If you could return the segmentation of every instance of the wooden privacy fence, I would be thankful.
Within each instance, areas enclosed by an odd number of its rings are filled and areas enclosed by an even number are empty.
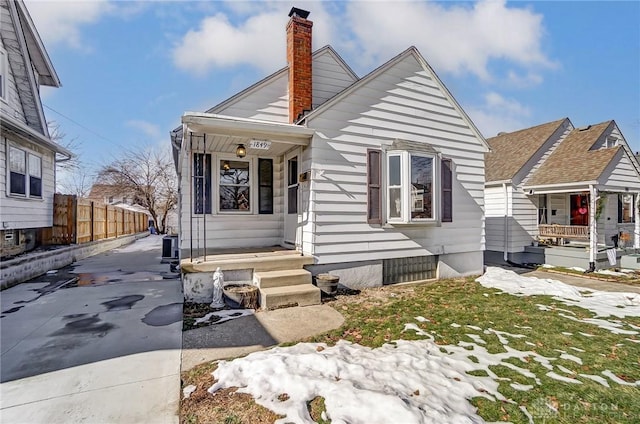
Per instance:
[[[80,244],[103,239],[112,238],[147,231],[148,227],[148,214],[141,212],[137,212],[124,209],[72,195],[54,194],[53,226],[50,231],[46,231],[43,240],[43,244]]]

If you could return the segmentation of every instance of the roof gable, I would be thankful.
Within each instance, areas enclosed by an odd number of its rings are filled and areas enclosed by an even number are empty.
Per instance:
[[[381,95],[380,100],[389,103],[396,102],[395,107],[400,108],[411,109],[408,113],[414,114],[414,119],[427,119],[433,122],[433,129],[436,134],[439,129],[454,122],[459,129],[461,135],[471,136],[479,141],[485,150],[489,150],[488,145],[480,132],[427,62],[420,54],[416,48],[412,46],[376,69],[339,93],[303,118],[308,122],[318,118],[331,111],[334,106],[359,92],[372,91],[371,96],[367,96],[372,102],[376,100],[376,96]],[[400,73],[407,75],[400,81],[391,82],[393,71],[406,67]],[[432,111],[437,107],[447,111],[439,114]],[[398,94],[397,99],[392,99],[394,94]],[[402,104],[397,103],[402,100]],[[416,67],[419,71],[415,72]]]
[[[500,133],[498,136],[486,139],[492,151],[485,154],[485,173],[487,182],[498,181],[505,181],[513,179],[525,166],[551,139],[566,122],[570,123],[567,117],[559,120],[508,133]]]
[[[288,123],[288,66],[286,66],[206,111],[208,113]],[[314,52],[312,57],[313,87],[313,107],[319,106],[340,91],[357,81],[358,77],[332,47],[324,46]]]
[[[28,127],[40,134],[48,138],[49,134],[39,94],[39,84],[43,83],[48,85],[59,86],[59,81],[40,38],[24,4],[22,1],[1,1],[0,6],[0,18],[3,23],[11,23],[0,25],[0,35],[7,54],[7,58],[10,72],[14,81],[19,99],[19,105],[15,103],[14,108],[21,107],[25,122]],[[9,121],[13,117],[3,117]]]
[[[558,184],[568,184],[582,182],[594,182],[598,180],[622,148],[622,144],[611,148],[592,150],[593,146],[611,133],[615,125],[614,121],[608,121],[584,128],[578,128],[571,131],[544,163],[535,172],[527,183],[526,186],[538,186]]]

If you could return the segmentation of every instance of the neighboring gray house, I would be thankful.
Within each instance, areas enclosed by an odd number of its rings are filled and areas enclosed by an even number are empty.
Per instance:
[[[491,152],[486,154],[486,172],[485,195],[487,234],[486,239],[487,261],[511,260],[518,263],[543,262],[566,266],[594,267],[599,260],[602,266],[608,263],[603,250],[616,244],[620,247],[640,247],[640,223],[637,206],[640,190],[640,166],[615,122],[609,121],[576,129],[568,118],[509,133],[503,133],[487,140],[491,147]],[[561,245],[572,240],[571,249],[556,248],[545,251],[532,245],[543,239],[551,240]]]
[[[53,225],[53,197],[55,189],[56,161],[71,157],[71,153],[51,140],[41,102],[39,92],[42,85],[59,87],[60,83],[42,42],[22,0],[15,1],[0,0],[0,123],[1,127],[0,150],[0,228],[1,256],[12,255],[36,246],[40,239],[42,229]]]
[[[395,282],[478,274],[483,270],[484,230],[484,155],[488,149],[484,138],[416,48],[411,47],[360,79],[329,45],[311,53],[311,21],[306,19],[308,12],[293,8],[287,30],[287,53],[289,65],[204,113],[186,112],[182,118],[182,126],[171,133],[180,185],[180,251],[186,298],[205,299],[210,293],[210,272],[218,266],[230,272],[230,279],[249,280],[260,286],[263,305],[319,303],[319,295],[310,288],[311,274],[328,271],[341,277],[340,283],[351,287],[374,286]],[[265,265],[267,253],[298,259],[285,266]],[[286,281],[309,295],[304,299],[294,297],[295,288],[272,287]],[[290,296],[272,304],[268,297]]]

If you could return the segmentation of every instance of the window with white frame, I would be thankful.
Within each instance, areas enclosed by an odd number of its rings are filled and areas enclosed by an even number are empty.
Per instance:
[[[618,138],[614,136],[608,136],[606,139],[605,148],[612,148],[617,146],[618,144]]]
[[[219,212],[225,212],[238,211],[251,212],[251,162],[247,160],[232,160],[220,159],[219,164]]]
[[[8,59],[6,51],[0,46],[0,98],[7,100],[7,92],[8,86],[7,88],[8,70]]]
[[[434,187],[436,172],[436,156],[423,153],[416,153],[405,151],[392,151],[387,153],[387,221],[406,223],[420,221],[433,221],[437,219],[436,212],[436,200]]]
[[[42,198],[42,161],[40,157],[19,148],[9,145],[9,194],[13,195],[37,198]]]
[[[454,162],[448,158],[442,158],[431,146],[419,143],[396,140],[393,145],[396,149],[387,151],[367,149],[367,220],[368,224],[423,223],[444,223],[453,222],[454,194]]]
[[[634,223],[634,195],[630,194],[618,194],[618,223]]]

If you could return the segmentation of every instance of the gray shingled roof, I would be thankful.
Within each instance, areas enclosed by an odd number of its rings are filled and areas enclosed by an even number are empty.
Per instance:
[[[533,186],[593,181],[597,180],[614,158],[622,146],[617,146],[612,148],[595,150],[589,150],[609,128],[614,125],[614,121],[608,121],[582,129],[573,129],[530,179],[526,185]]]
[[[486,182],[510,180],[519,172],[526,163],[544,144],[553,134],[568,118],[564,118],[559,120],[543,124],[529,128],[509,133],[502,133],[495,137],[486,139],[492,151],[485,154]]]

